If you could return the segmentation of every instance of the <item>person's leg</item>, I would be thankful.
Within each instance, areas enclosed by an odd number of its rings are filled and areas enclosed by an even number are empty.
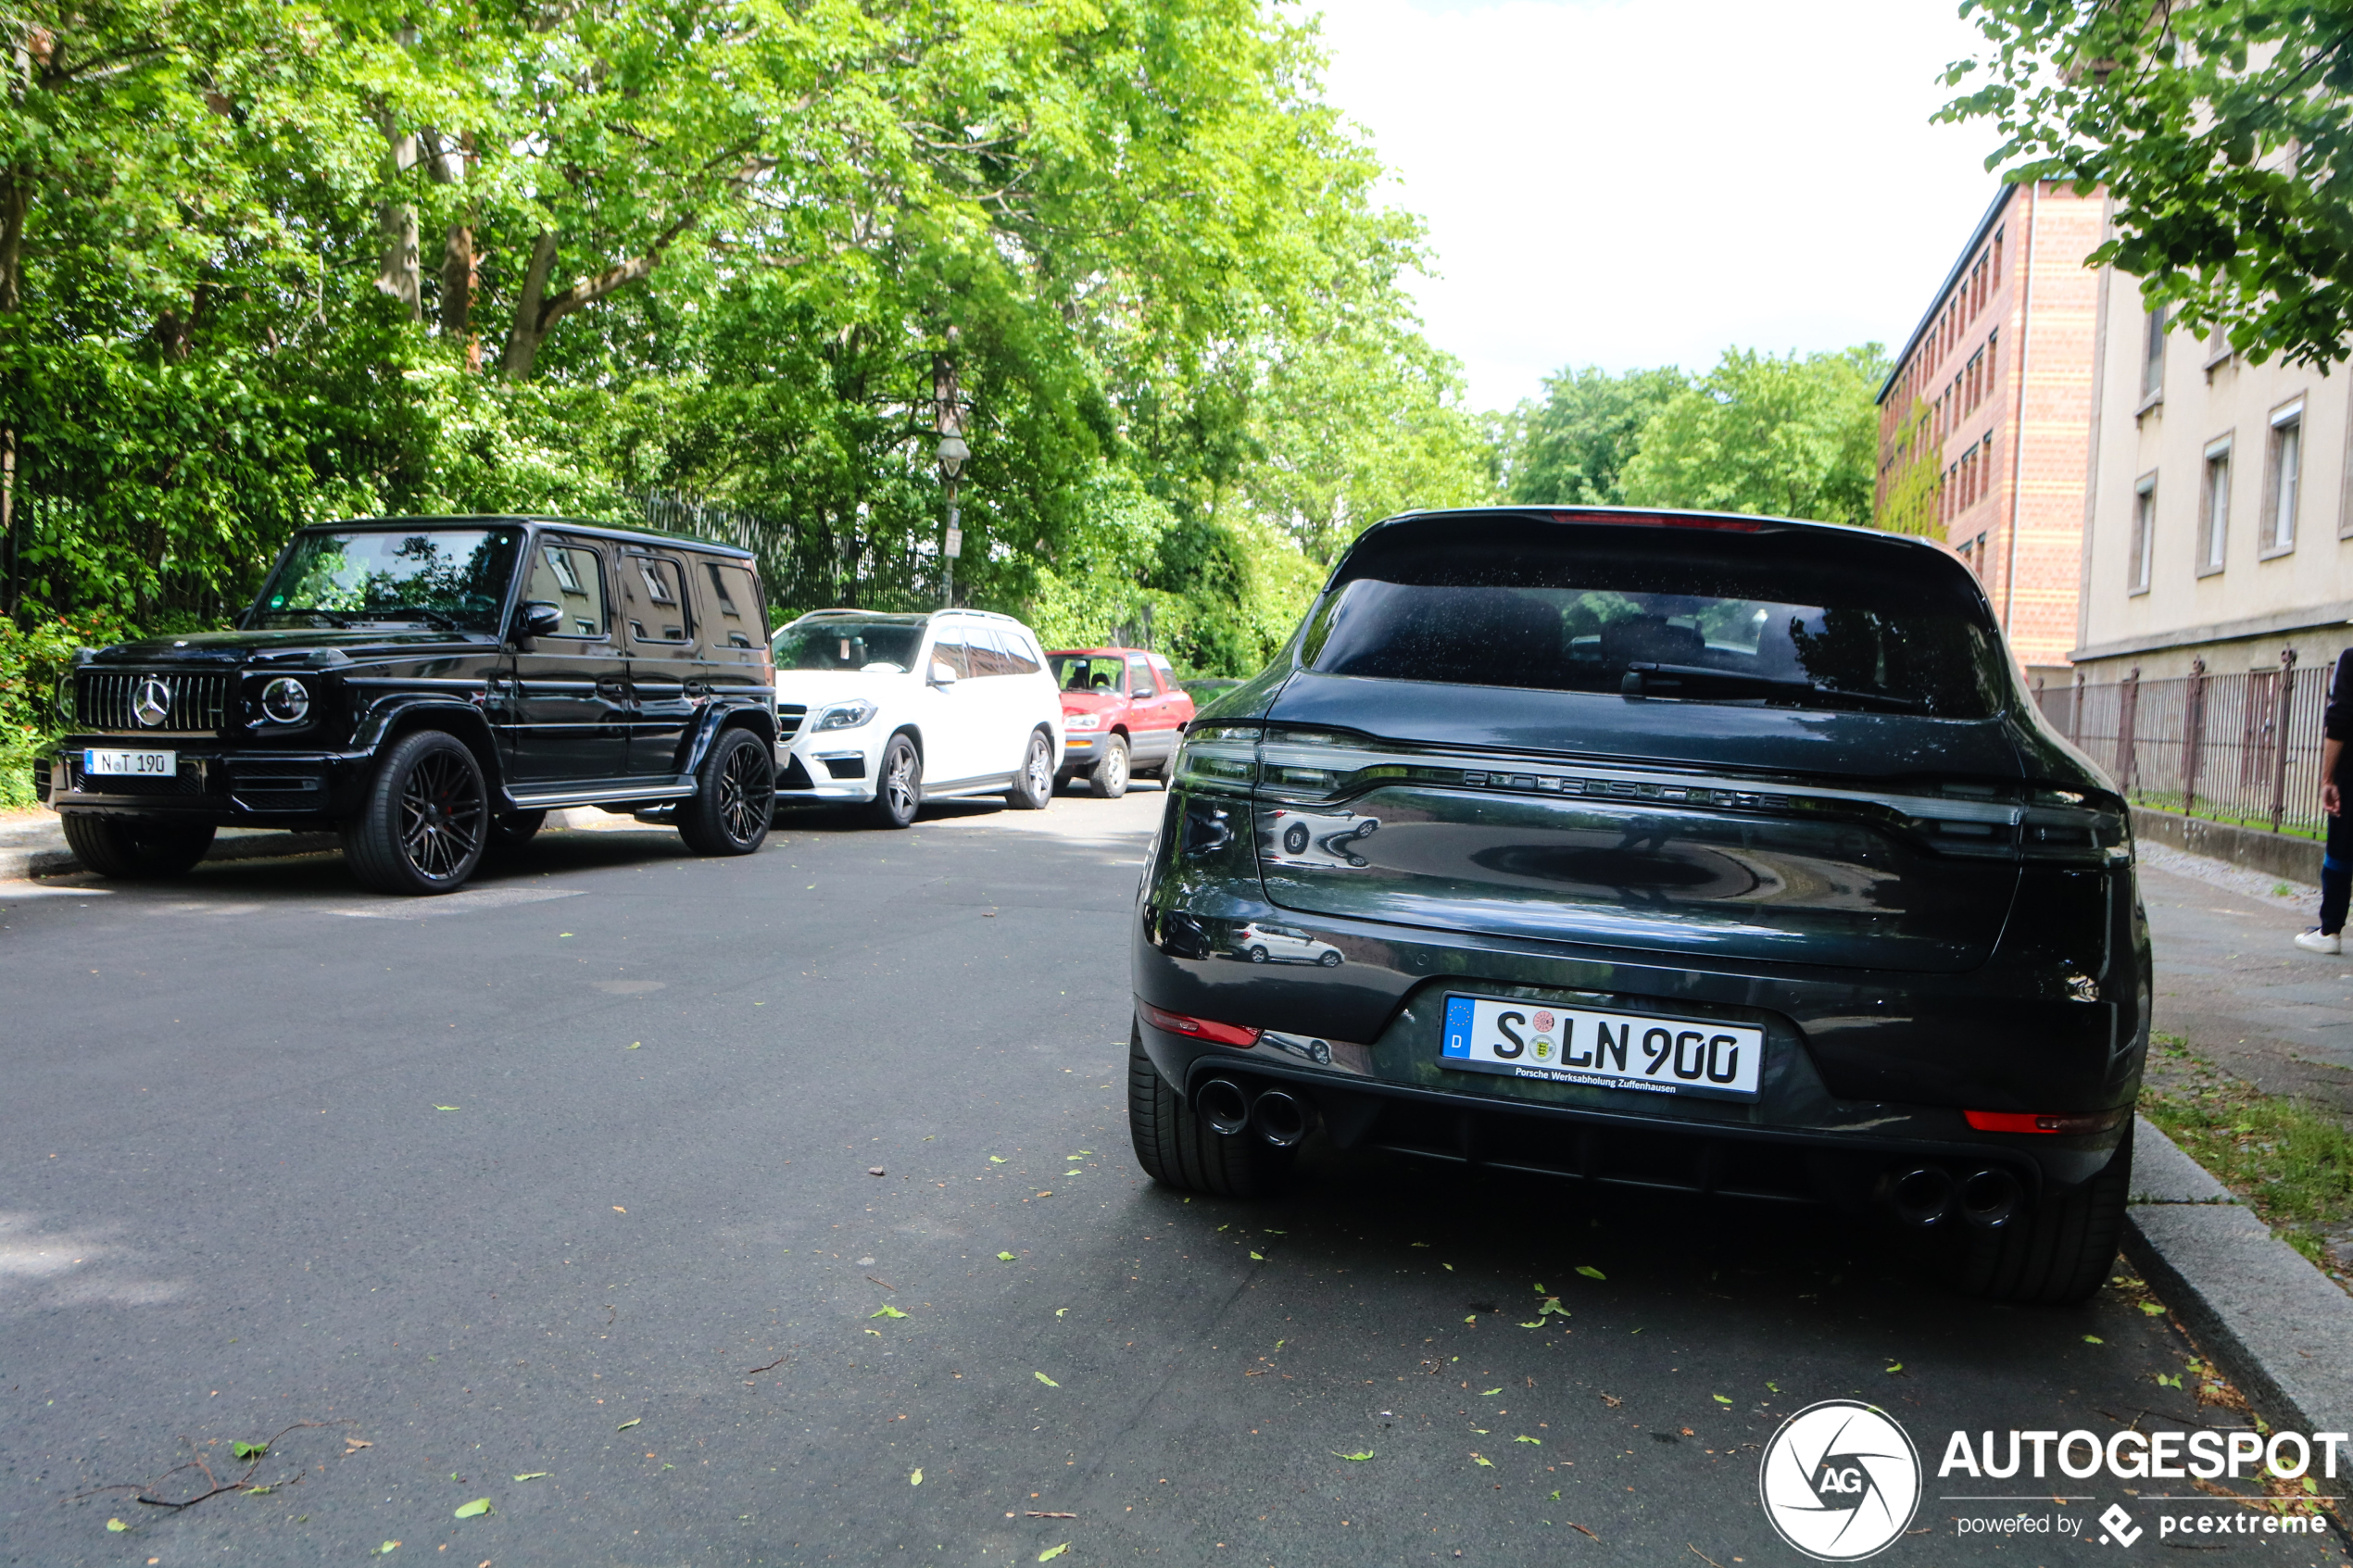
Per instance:
[[[2346,922],[2349,901],[2353,901],[2353,810],[2328,817],[2322,872],[2322,892],[2319,930],[2325,935],[2340,935]]]

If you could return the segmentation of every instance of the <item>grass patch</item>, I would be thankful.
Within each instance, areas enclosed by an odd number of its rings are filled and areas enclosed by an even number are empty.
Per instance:
[[[2328,1248],[2353,1230],[2353,1134],[2335,1115],[2291,1097],[2267,1094],[2226,1073],[2195,1053],[2178,1037],[2157,1035],[2151,1041],[2161,1069],[2140,1101],[2140,1112],[2247,1203],[2276,1234],[2325,1271],[2340,1273]]]

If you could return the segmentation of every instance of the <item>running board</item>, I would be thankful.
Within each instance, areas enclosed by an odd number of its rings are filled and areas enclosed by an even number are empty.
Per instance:
[[[621,787],[581,792],[521,793],[510,789],[504,792],[514,809],[535,810],[636,802],[652,803],[683,799],[696,793],[693,784],[671,784],[659,785]]]

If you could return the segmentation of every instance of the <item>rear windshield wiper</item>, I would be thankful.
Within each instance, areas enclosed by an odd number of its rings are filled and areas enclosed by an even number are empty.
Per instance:
[[[1759,675],[1699,666],[1648,662],[1629,663],[1621,689],[1628,696],[1667,696],[1685,683],[1706,683],[1732,690],[1768,696],[1782,695],[1813,698],[1827,705],[1845,704],[1880,711],[1917,713],[1927,712],[1927,705],[1913,699],[1848,690],[1815,682]]]

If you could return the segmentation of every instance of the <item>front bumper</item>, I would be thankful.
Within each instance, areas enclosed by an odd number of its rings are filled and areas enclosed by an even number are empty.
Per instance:
[[[1109,748],[1105,744],[1110,734],[1108,731],[1065,732],[1063,740],[1063,752],[1058,773],[1064,777],[1090,771]]]
[[[240,747],[210,739],[75,736],[52,756],[35,761],[34,781],[39,798],[59,812],[174,817],[185,820],[296,827],[346,818],[358,809],[371,754],[363,751],[291,750]],[[179,768],[172,777],[132,778],[89,774],[82,766],[85,749],[132,747],[174,751]]]
[[[865,803],[875,799],[879,749],[890,732],[871,723],[857,730],[802,734],[778,744],[775,754],[778,795],[793,800]]]

